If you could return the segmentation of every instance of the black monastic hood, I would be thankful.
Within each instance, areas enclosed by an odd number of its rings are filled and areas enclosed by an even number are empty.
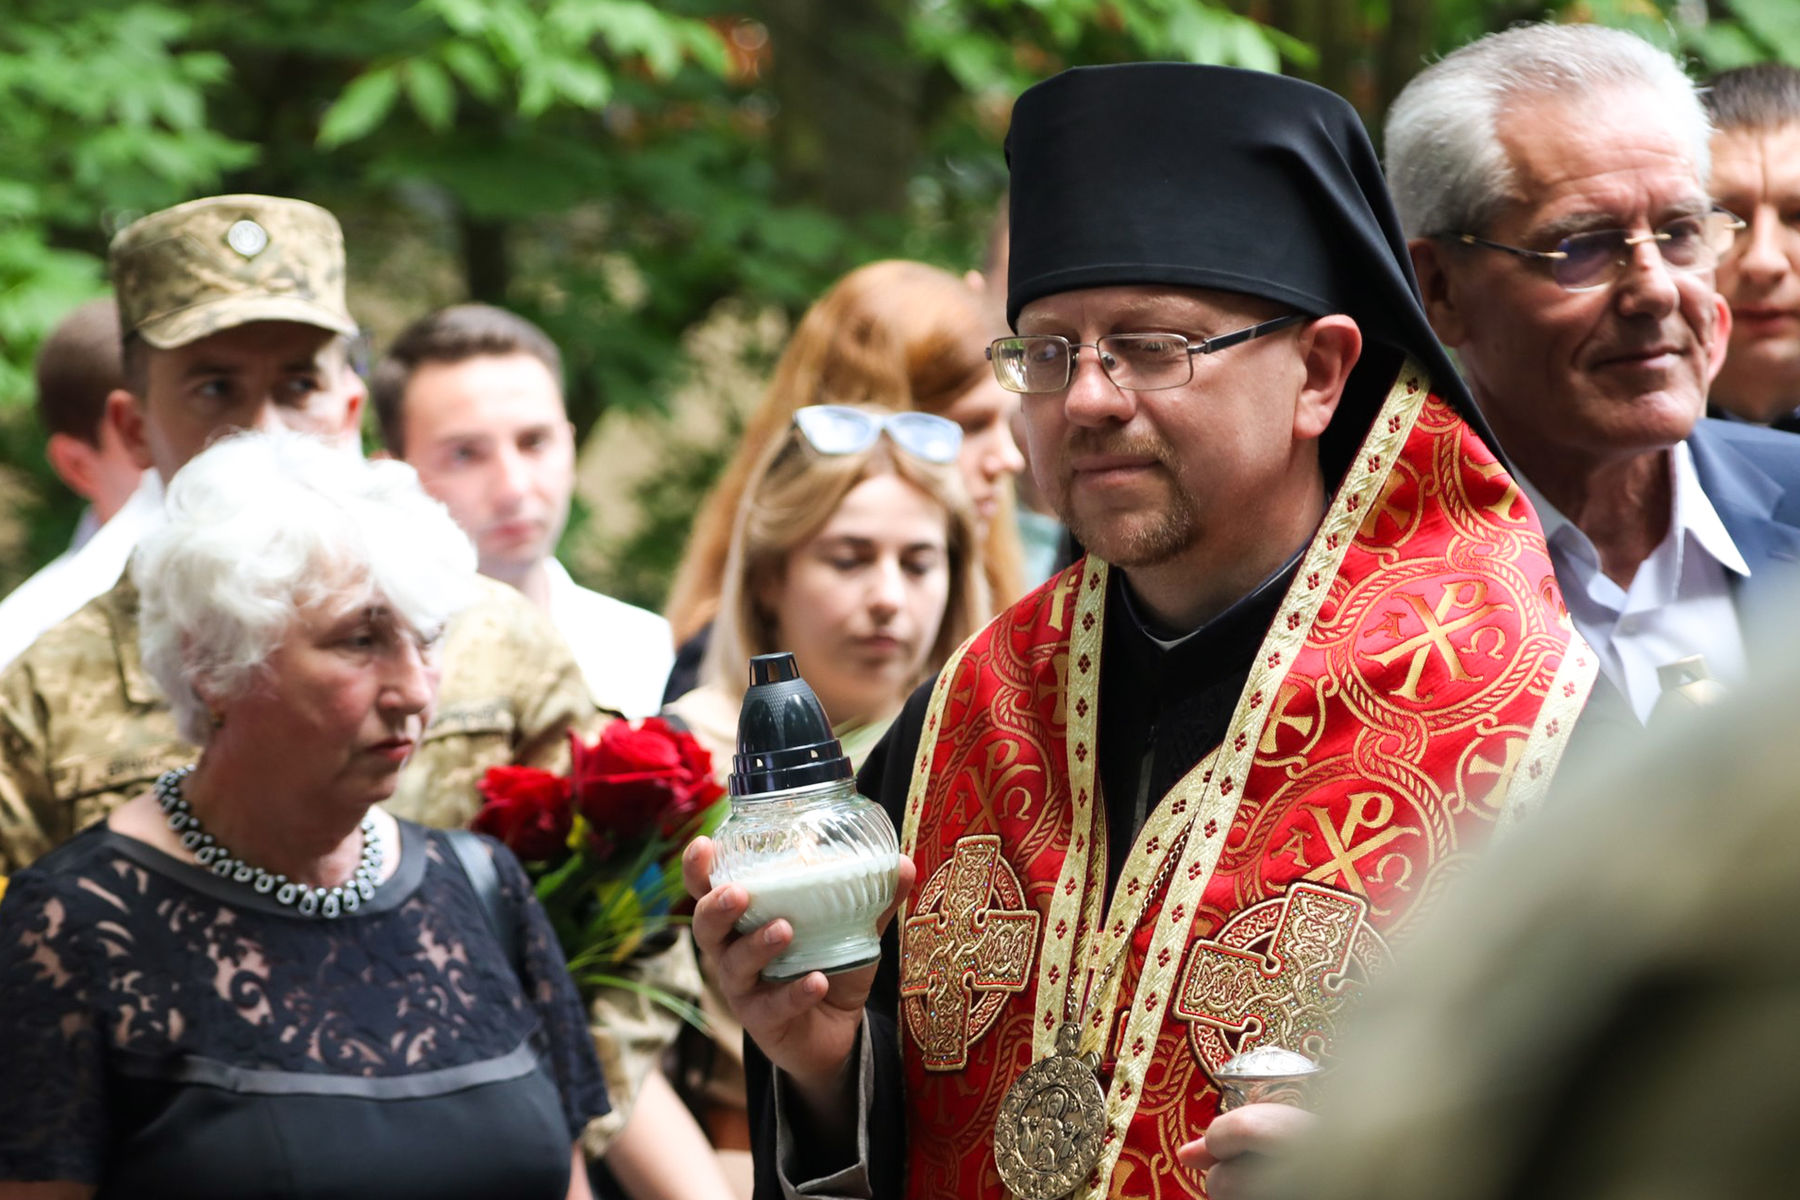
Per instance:
[[[1348,313],[1362,329],[1366,347],[1322,447],[1331,477],[1361,438],[1395,378],[1403,353],[1427,368],[1435,391],[1466,418],[1491,448],[1497,446],[1424,314],[1405,241],[1374,150],[1354,108],[1334,93],[1299,80],[1253,71],[1173,62],[1073,68],[1025,91],[1015,105],[1006,147],[1011,173],[1011,243],[1007,306],[1009,323],[1034,298],[1080,288],[1128,284],[1162,284],[1248,293],[1317,315]]]

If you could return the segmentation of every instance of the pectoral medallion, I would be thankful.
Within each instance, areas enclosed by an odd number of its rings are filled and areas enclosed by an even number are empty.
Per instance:
[[[1058,1028],[1056,1053],[1029,1066],[1008,1089],[996,1119],[995,1157],[1001,1179],[1020,1200],[1057,1200],[1077,1190],[1099,1159],[1105,1127],[1105,1097],[1092,1056],[1078,1056],[1079,1025],[1067,1021]]]

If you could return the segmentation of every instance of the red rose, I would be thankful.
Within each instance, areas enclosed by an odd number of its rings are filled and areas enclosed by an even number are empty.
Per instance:
[[[575,803],[589,823],[616,845],[656,831],[670,837],[723,792],[711,776],[711,756],[688,732],[679,732],[660,718],[647,718],[635,726],[619,720],[605,727],[598,741],[589,746],[572,737],[573,761],[571,777]]]
[[[548,771],[530,767],[498,766],[487,769],[477,787],[487,801],[469,824],[472,829],[498,838],[523,861],[542,862],[562,857],[567,852],[567,841],[573,822],[568,781]]]

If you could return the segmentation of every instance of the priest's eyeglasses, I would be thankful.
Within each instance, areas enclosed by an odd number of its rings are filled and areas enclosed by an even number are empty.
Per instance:
[[[1617,228],[1576,233],[1560,240],[1552,251],[1537,251],[1496,242],[1465,233],[1442,235],[1461,244],[1504,252],[1548,267],[1552,278],[1566,291],[1583,292],[1610,286],[1620,278],[1632,263],[1637,245],[1655,244],[1667,268],[1689,273],[1710,271],[1731,247],[1738,231],[1746,228],[1746,222],[1717,205],[1708,213],[1677,217],[1644,234]]]
[[[1173,333],[1114,334],[1097,338],[1095,343],[1074,343],[1058,335],[1014,336],[993,340],[986,352],[1000,386],[1015,393],[1035,394],[1059,392],[1069,386],[1081,348],[1093,348],[1104,372],[1119,389],[1134,391],[1162,390],[1182,386],[1192,378],[1195,356],[1210,354],[1263,336],[1308,319],[1304,314],[1292,313],[1245,328],[1194,341]]]
[[[957,462],[964,433],[959,425],[943,416],[917,411],[894,412],[841,405],[813,405],[800,408],[794,413],[794,424],[809,445],[820,454],[835,456],[860,453],[872,447],[884,432],[902,451],[929,463],[946,464]]]

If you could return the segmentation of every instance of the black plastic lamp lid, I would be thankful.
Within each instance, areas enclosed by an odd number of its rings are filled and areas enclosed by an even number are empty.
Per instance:
[[[793,654],[780,652],[752,657],[749,664],[750,682],[740,713],[737,746],[728,788],[732,796],[760,795],[854,778],[854,772],[813,690],[799,675]]]

